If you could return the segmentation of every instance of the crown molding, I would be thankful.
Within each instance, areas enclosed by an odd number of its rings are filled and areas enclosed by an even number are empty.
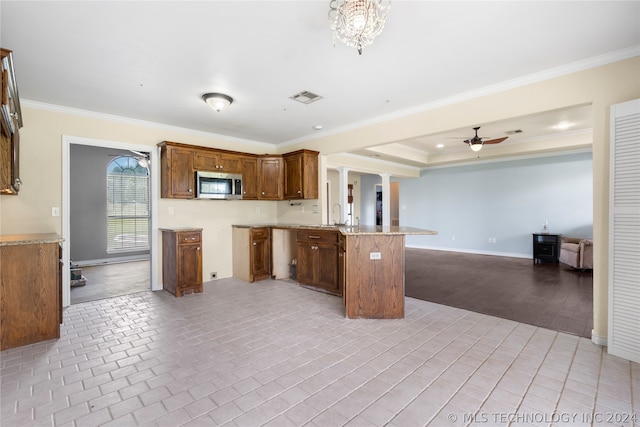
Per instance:
[[[264,142],[245,139],[214,133],[201,131],[137,119],[80,109],[53,104],[50,104],[21,98],[20,102],[22,106],[30,108],[83,117],[115,122],[125,124],[188,134],[201,137],[221,139],[229,141],[257,147],[268,152],[275,152],[278,145]]]

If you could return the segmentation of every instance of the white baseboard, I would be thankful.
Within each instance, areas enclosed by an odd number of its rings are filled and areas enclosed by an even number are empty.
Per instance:
[[[137,255],[127,256],[108,258],[98,259],[79,261],[72,261],[73,264],[79,267],[84,267],[102,265],[119,263],[135,261],[146,260],[150,259],[150,254],[144,254],[142,255]]]
[[[591,341],[595,344],[599,346],[607,346],[608,339],[606,338],[608,337],[599,336],[594,334],[593,330],[592,329],[592,334]]]
[[[532,259],[532,255],[528,254],[516,253],[512,253],[498,252],[478,250],[465,249],[445,247],[437,247],[414,245],[406,245],[407,248],[434,250],[443,251],[464,253],[477,254],[507,257],[528,259]]]

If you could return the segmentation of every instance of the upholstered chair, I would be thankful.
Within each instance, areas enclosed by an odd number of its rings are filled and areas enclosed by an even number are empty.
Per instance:
[[[559,261],[572,267],[581,270],[593,269],[593,240],[591,239],[576,238],[570,237],[562,237]]]

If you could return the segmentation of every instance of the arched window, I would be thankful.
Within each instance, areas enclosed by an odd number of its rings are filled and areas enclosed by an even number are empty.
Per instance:
[[[150,209],[150,184],[148,168],[141,166],[137,158],[129,156],[121,156],[112,160],[107,167],[107,252],[125,252],[149,250]]]

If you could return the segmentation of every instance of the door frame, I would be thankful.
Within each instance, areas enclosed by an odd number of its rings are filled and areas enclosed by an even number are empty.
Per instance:
[[[62,245],[62,260],[63,264],[62,275],[62,305],[67,308],[70,304],[70,269],[66,266],[70,266],[70,244],[71,240],[70,231],[70,150],[72,144],[117,149],[150,152],[150,181],[151,223],[149,240],[150,250],[150,291],[161,290],[162,286],[158,281],[159,252],[156,238],[158,233],[158,199],[159,177],[160,170],[158,149],[154,146],[136,144],[124,142],[63,135],[62,140],[62,233],[63,240]]]

